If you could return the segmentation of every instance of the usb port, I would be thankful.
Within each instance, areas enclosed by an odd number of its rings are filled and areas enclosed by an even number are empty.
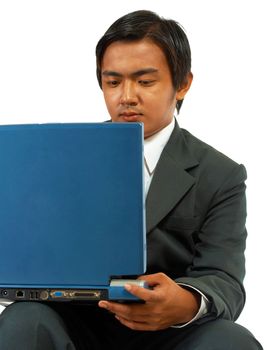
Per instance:
[[[39,292],[37,291],[30,291],[30,299],[33,300],[34,299],[35,300],[39,298]]]

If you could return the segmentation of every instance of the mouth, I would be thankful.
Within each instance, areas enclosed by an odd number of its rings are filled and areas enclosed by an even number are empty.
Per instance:
[[[120,112],[119,116],[124,119],[123,120],[131,122],[132,121],[137,121],[142,115],[142,113],[139,113],[134,111],[130,111],[126,112],[128,111],[121,113]]]

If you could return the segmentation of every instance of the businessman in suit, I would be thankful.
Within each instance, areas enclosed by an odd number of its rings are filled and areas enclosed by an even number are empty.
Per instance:
[[[0,322],[0,344],[2,350],[24,349],[58,349],[105,349],[112,345],[118,349],[217,350],[238,349],[251,350],[263,348],[247,329],[234,323],[244,306],[245,294],[242,282],[245,274],[244,255],[246,236],[245,222],[246,214],[245,189],[246,171],[243,167],[179,127],[174,117],[175,108],[179,113],[182,102],[192,83],[190,47],[185,33],[175,21],[164,19],[149,11],[136,11],[120,18],[110,27],[98,43],[96,50],[97,62],[97,75],[112,122],[144,122],[146,211],[148,259],[146,274],[140,278],[147,281],[151,289],[146,289],[133,285],[126,285],[126,290],[145,301],[139,304],[127,304],[105,301],[100,301],[97,306],[68,305],[59,303],[47,305],[36,303],[18,303],[7,308]]]
[[[134,330],[161,330],[173,326],[182,327],[192,323],[199,324],[208,322],[212,326],[237,328],[231,321],[238,317],[244,305],[245,294],[242,282],[244,275],[244,255],[246,235],[245,222],[246,213],[245,204],[245,187],[246,173],[244,168],[180,128],[174,118],[175,109],[179,110],[192,81],[191,64],[191,55],[188,41],[182,29],[173,21],[158,20],[155,15],[147,11],[140,11],[125,16],[117,21],[111,26],[97,45],[97,73],[100,85],[103,91],[107,107],[113,122],[143,122],[145,130],[145,166],[147,201],[146,199],[148,258],[147,276],[142,276],[154,290],[147,290],[134,286],[127,286],[128,290],[145,301],[145,305],[122,305],[102,301],[99,305],[114,313],[121,323]],[[219,347],[220,333],[216,339],[211,335],[215,348],[249,348],[245,343],[232,345],[231,340]],[[207,339],[207,344],[201,345],[201,349],[207,349],[211,346]],[[230,333],[226,329],[226,337]]]

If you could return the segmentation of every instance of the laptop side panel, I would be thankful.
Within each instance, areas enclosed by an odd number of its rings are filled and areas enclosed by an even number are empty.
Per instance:
[[[93,302],[101,300],[132,301],[142,301],[130,293],[124,287],[126,283],[137,285],[144,288],[149,288],[145,281],[139,280],[117,279],[110,282],[109,286],[97,286],[90,288],[61,288],[30,288],[26,288],[19,285],[15,288],[16,286],[0,289],[0,301],[2,299],[14,301],[23,301],[27,300],[34,301],[44,301],[48,302],[53,301],[59,301],[63,302],[78,301]]]

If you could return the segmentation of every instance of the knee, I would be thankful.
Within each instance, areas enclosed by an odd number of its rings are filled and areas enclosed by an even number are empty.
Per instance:
[[[10,326],[14,327],[13,329],[18,326],[19,328],[23,328],[28,326],[32,326],[37,323],[41,319],[45,319],[55,312],[45,305],[37,302],[17,302],[19,303],[14,303],[9,306],[3,311],[2,318],[1,326]]]
[[[74,349],[71,341],[66,331],[64,323],[58,314],[48,306],[37,302],[19,302],[8,306],[0,316],[0,348],[4,350],[11,350],[19,348],[23,350],[37,349]]]
[[[221,320],[215,320],[198,326],[192,335],[194,340],[196,344],[193,348],[198,350],[202,349],[213,350],[236,350],[240,349],[249,350],[262,350],[262,347],[252,334],[245,328],[231,321],[225,320],[219,319]]]
[[[0,342],[3,337],[8,338],[18,337],[18,339],[27,337],[30,338],[35,336],[37,330],[44,329],[50,330],[64,328],[63,322],[57,313],[47,305],[36,302],[17,302],[19,303],[14,303],[7,307],[0,316]]]

